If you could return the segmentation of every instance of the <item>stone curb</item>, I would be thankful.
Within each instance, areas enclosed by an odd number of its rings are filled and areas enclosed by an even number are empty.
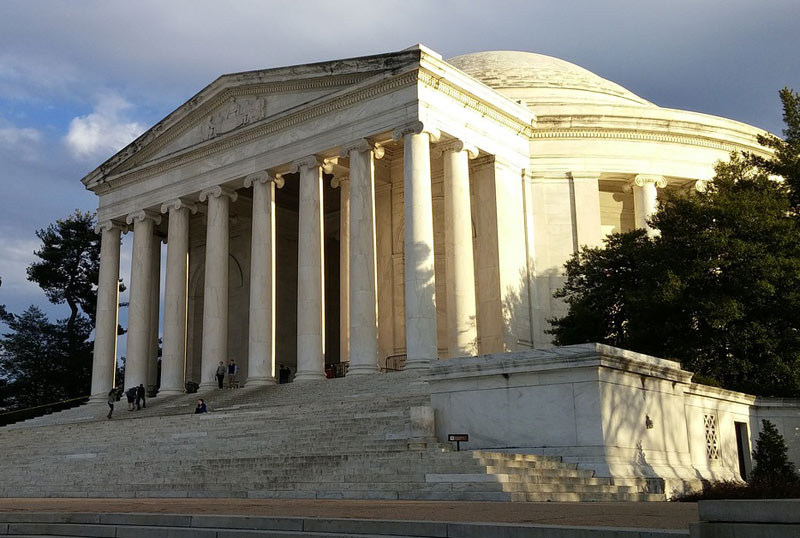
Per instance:
[[[112,513],[104,514],[40,512],[22,512],[18,513],[0,513],[0,535],[54,535],[120,538],[177,538],[181,537],[212,538],[264,538],[277,535],[294,536],[314,536],[325,535],[329,537],[365,536],[402,536],[418,538],[481,538],[489,536],[496,538],[666,538],[689,537],[689,532],[676,530],[505,524],[501,523],[472,523],[330,518],[309,518],[234,516]]]

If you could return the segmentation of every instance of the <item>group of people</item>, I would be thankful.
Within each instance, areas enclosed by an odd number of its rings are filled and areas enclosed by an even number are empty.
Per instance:
[[[137,387],[131,387],[124,393],[127,399],[129,411],[138,410],[146,407],[146,390],[142,383]],[[108,394],[108,401],[109,411],[107,415],[107,419],[112,419],[112,416],[115,402],[120,400],[122,395],[122,387],[115,387],[110,390]]]
[[[226,367],[222,361],[220,361],[216,371],[216,376],[218,383],[218,388],[223,389],[223,383],[227,380],[227,388],[230,389],[237,388],[236,375],[238,371],[238,367],[232,357]]]
[[[125,394],[127,398],[130,411],[134,410],[134,401],[137,410],[146,407],[145,390],[141,383],[138,387],[131,387]],[[122,392],[122,387],[111,389],[108,394],[108,401],[109,411],[107,415],[107,419],[111,420],[114,409],[114,403],[120,399]],[[198,399],[194,414],[207,413],[207,407],[204,399]]]
[[[236,377],[238,370],[238,366],[232,357],[227,366],[221,360],[216,371],[216,377],[219,389],[223,389],[227,383],[227,389],[233,389],[238,387]],[[129,411],[138,410],[146,407],[146,391],[144,385],[141,384],[137,387],[131,387],[124,393],[127,398]],[[108,402],[109,410],[107,418],[111,420],[115,402],[120,400],[122,393],[122,387],[110,389],[108,396]],[[279,383],[288,383],[292,371],[286,366],[282,364],[279,370]],[[202,399],[198,399],[195,413],[206,413],[207,409],[206,402]]]

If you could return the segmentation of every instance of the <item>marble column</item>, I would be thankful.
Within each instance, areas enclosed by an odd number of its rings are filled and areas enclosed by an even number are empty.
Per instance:
[[[373,374],[378,372],[377,285],[375,219],[375,186],[374,159],[381,159],[384,154],[384,149],[363,139],[342,147],[342,153],[349,155],[350,171],[348,230],[349,236],[349,281],[348,285],[349,301],[349,317],[350,364],[347,375]]]
[[[97,299],[95,335],[92,371],[91,402],[105,402],[109,391],[114,387],[116,368],[116,350],[118,325],[120,246],[120,226],[111,221],[103,221],[96,228],[96,232],[101,234],[101,244]]]
[[[663,176],[655,175],[640,174],[635,177],[633,183],[634,187],[634,201],[635,223],[637,228],[646,229],[649,235],[654,235],[658,232],[651,228],[647,222],[657,210],[657,189],[667,187],[667,181]]]
[[[468,158],[475,158],[478,154],[477,149],[466,147],[462,141],[455,140],[436,149],[443,159],[445,220],[446,285],[448,332],[448,349],[450,357],[470,356],[477,355],[477,324],[471,207],[470,200]]]
[[[297,319],[297,369],[294,382],[324,379],[324,339],[325,335],[324,316],[324,249],[322,161],[312,156],[292,163],[292,173],[299,172],[298,278]]]
[[[285,182],[281,176],[271,176],[266,171],[246,176],[244,183],[245,188],[253,187],[250,289],[249,309],[248,370],[247,386],[261,386],[275,383],[275,256],[276,240],[275,187],[281,188]]]
[[[130,295],[128,310],[128,325],[125,376],[125,389],[147,383],[147,364],[152,348],[150,340],[151,330],[151,304],[154,286],[158,284],[153,280],[153,256],[155,255],[153,238],[154,226],[160,223],[160,215],[144,210],[127,215],[127,225],[133,225],[134,234],[131,269]]]
[[[201,368],[201,389],[213,389],[218,385],[215,377],[216,369],[220,361],[227,365],[228,341],[228,321],[229,215],[229,203],[236,200],[238,193],[226,187],[217,186],[203,190],[200,194],[200,202],[208,201],[206,239],[204,288],[203,321]]]
[[[176,199],[163,203],[160,212],[169,214],[165,290],[161,383],[159,396],[184,394],[187,327],[189,225],[189,214],[196,212],[196,206],[181,199]]]
[[[150,333],[149,337],[150,351],[148,356],[147,371],[147,382],[144,387],[157,386],[158,370],[158,366],[160,299],[161,244],[161,238],[154,234],[153,237],[153,252],[151,268],[153,285],[151,287],[150,316]]]
[[[340,303],[340,325],[339,329],[340,339],[340,362],[350,362],[350,295],[349,291],[350,275],[350,209],[350,182],[348,176],[335,176],[331,181],[332,188],[340,190],[340,220],[339,225],[340,247],[339,297]]]
[[[394,140],[404,140],[404,278],[406,349],[406,369],[426,368],[432,360],[437,360],[437,336],[432,205],[430,162],[430,141],[438,141],[438,131],[428,128],[421,122],[413,122],[394,130],[393,135]]]

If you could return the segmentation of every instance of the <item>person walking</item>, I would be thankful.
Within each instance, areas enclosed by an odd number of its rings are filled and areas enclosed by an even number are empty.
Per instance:
[[[114,408],[114,404],[117,400],[117,392],[116,388],[112,388],[108,394],[108,405],[110,410],[107,415],[107,419],[111,420]]]
[[[218,383],[218,388],[223,390],[223,383],[225,378],[226,370],[224,363],[220,361],[216,371],[216,376]]]
[[[144,387],[141,383],[136,390],[136,407],[139,411],[142,407],[146,408],[146,398],[145,400],[146,392]]]
[[[227,367],[227,385],[229,390],[235,388],[236,382],[236,375],[238,368],[233,358],[231,358]]]

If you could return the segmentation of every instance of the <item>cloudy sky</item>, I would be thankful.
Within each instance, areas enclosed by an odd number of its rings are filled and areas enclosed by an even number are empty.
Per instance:
[[[0,2],[0,201],[0,302],[16,313],[35,303],[54,316],[65,316],[66,309],[48,306],[44,295],[24,277],[38,243],[34,231],[78,209],[93,210],[97,202],[78,180],[221,74],[393,51],[421,42],[447,57],[483,50],[519,50],[543,53],[568,60],[622,85],[658,105],[704,112],[738,120],[779,133],[782,127],[777,90],[786,85],[800,90],[800,0],[603,0],[452,1],[404,0],[400,2],[320,1],[92,0],[74,1],[4,0]],[[123,249],[122,273],[127,282],[129,249]]]

